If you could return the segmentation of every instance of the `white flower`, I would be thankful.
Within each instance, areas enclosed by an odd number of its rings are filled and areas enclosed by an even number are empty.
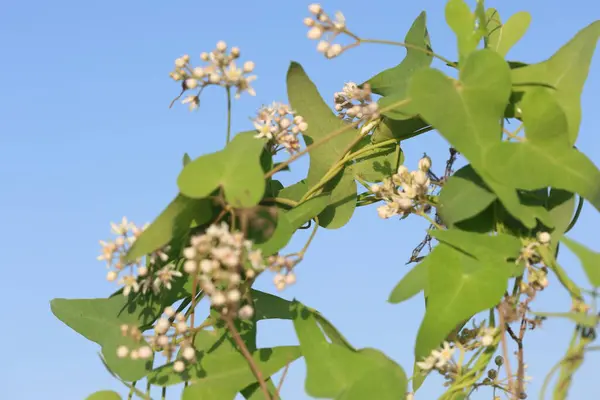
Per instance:
[[[159,334],[163,335],[168,331],[171,326],[171,324],[168,319],[162,318],[160,318],[156,323],[154,327],[155,332]]]
[[[294,273],[293,272],[289,272],[285,277],[285,284],[287,285],[291,285],[295,283],[296,281],[296,277]]]
[[[241,296],[240,292],[236,289],[233,289],[227,293],[227,300],[232,303],[236,303],[240,300]]]
[[[170,306],[169,306],[164,309],[163,313],[169,317],[173,317],[175,314],[175,310]]]
[[[326,56],[329,58],[333,58],[338,56],[342,51],[343,50],[341,45],[339,44],[332,44],[328,49],[326,53]]]
[[[316,15],[322,12],[322,8],[320,4],[316,3],[314,3],[309,5],[309,12]]]
[[[420,170],[412,171],[411,173],[411,177],[412,175],[415,184],[419,186],[428,186],[429,184],[429,179],[426,173],[419,169]]]
[[[314,26],[308,31],[307,36],[308,38],[312,40],[316,40],[321,38],[324,32],[322,27],[320,26]]]
[[[222,292],[218,291],[211,296],[211,301],[214,306],[220,306],[224,305],[226,301],[226,297],[225,296]]]
[[[197,96],[190,96],[192,95],[188,96],[182,100],[182,104],[189,104],[189,110],[192,111],[198,108],[199,106],[199,97]]]
[[[174,277],[181,277],[182,273],[178,271],[174,270],[174,266],[168,265],[159,270],[156,274],[156,278],[153,284],[157,291],[162,285],[169,290],[171,289],[171,282]]]
[[[182,357],[187,360],[190,361],[194,359],[195,357],[195,350],[193,347],[189,346],[190,347],[185,347],[182,352]]]
[[[225,52],[227,48],[227,46],[226,42],[222,41],[219,41],[216,45],[217,50],[221,52]]]
[[[253,71],[255,67],[255,66],[254,62],[250,61],[246,61],[243,66],[243,70],[245,73],[249,73]]]
[[[436,358],[431,355],[421,361],[416,363],[417,367],[421,369],[422,371],[427,372],[433,369],[436,362]]]
[[[186,273],[191,274],[196,272],[198,267],[198,265],[196,261],[192,260],[188,260],[184,262],[184,264],[183,268]]]
[[[151,357],[153,353],[152,349],[148,346],[144,346],[138,349],[138,354],[139,358],[143,359],[147,359]]]
[[[186,78],[185,84],[186,88],[191,89],[193,89],[197,87],[198,86],[198,82],[196,79],[192,78],[188,78],[187,80]]]
[[[138,282],[136,277],[132,275],[127,275],[120,279],[118,283],[125,286],[123,292],[123,296],[128,296],[132,291],[136,293],[140,290],[140,286]]]
[[[431,355],[436,358],[436,362],[435,367],[439,369],[443,368],[451,359],[455,349],[450,347],[450,345],[448,342],[444,342],[442,347],[440,350],[436,350],[432,351]]]
[[[112,282],[116,280],[118,276],[117,272],[113,271],[109,271],[107,274],[106,279],[110,282]]]
[[[397,206],[392,203],[389,203],[384,205],[377,208],[377,210],[379,217],[383,219],[387,219],[393,216],[398,214],[398,210]]]

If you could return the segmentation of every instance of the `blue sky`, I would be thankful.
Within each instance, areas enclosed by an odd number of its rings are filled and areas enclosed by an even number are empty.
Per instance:
[[[301,62],[328,102],[347,80],[360,82],[403,59],[404,49],[381,46],[363,46],[329,62],[317,53],[302,24],[309,1],[196,2],[182,3],[131,0],[131,2],[34,1],[5,3],[0,14],[0,41],[4,60],[0,65],[0,210],[2,258],[0,297],[8,312],[1,335],[4,343],[2,398],[27,400],[41,398],[79,400],[98,389],[123,389],[106,372],[96,356],[97,346],[68,329],[51,314],[48,301],[55,297],[78,298],[104,297],[115,289],[104,279],[106,270],[95,258],[99,250],[98,240],[109,238],[109,223],[125,215],[140,224],[152,220],[173,197],[184,151],[194,157],[219,149],[225,140],[225,93],[216,89],[204,91],[200,112],[190,113],[182,106],[167,109],[178,88],[168,77],[174,59],[187,52],[197,61],[200,52],[212,50],[219,39],[242,48],[242,58],[256,62],[256,98],[245,95],[234,103],[234,133],[251,128],[249,118],[261,104],[286,100],[285,76],[290,60]],[[284,298],[296,298],[323,312],[356,346],[380,348],[411,372],[414,339],[424,310],[421,297],[396,306],[385,303],[390,290],[409,269],[404,265],[413,247],[421,240],[426,224],[412,217],[402,222],[377,219],[375,208],[360,208],[350,224],[337,231],[322,230],[298,271],[298,284],[282,293]],[[419,11],[426,10],[434,50],[455,59],[455,40],[444,21],[442,1],[407,2],[372,0],[368,2],[323,1],[327,11],[343,10],[351,29],[368,38],[401,40]],[[534,0],[527,2],[488,1],[488,6],[498,7],[504,20],[519,9],[532,12],[533,21],[528,34],[509,54],[510,58],[533,63],[547,58],[578,31],[600,15],[600,7],[594,0],[571,2]],[[572,326],[553,320],[526,337],[528,374],[535,377],[530,387],[534,399],[550,366],[559,360],[567,346]],[[583,96],[583,118],[578,146],[598,165],[600,161],[600,123],[595,102],[600,91],[600,57],[595,57]],[[432,132],[404,145],[408,166],[414,168],[420,155],[426,150],[438,168],[446,159],[447,145]],[[600,354],[590,354],[575,380],[571,399],[594,399]],[[297,343],[290,322],[261,323],[258,342],[261,347]],[[597,232],[600,216],[588,204],[571,237],[600,250]],[[304,365],[301,360],[293,365],[281,395],[288,400],[308,399],[303,390]],[[570,301],[553,280],[536,304],[539,310],[566,310]],[[442,380],[429,378],[416,399],[431,399],[440,394]],[[574,258],[564,250],[560,260],[580,284],[586,280]],[[287,184],[301,178],[307,166],[304,159],[286,179]],[[273,291],[269,278],[257,284],[263,290]],[[300,235],[289,248],[300,247],[305,238]],[[491,393],[484,391],[473,398],[491,398]]]

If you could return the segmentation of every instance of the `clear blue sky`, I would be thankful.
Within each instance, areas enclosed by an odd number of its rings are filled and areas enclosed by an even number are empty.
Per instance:
[[[180,2],[107,0],[102,2],[33,0],[5,2],[0,13],[0,188],[1,260],[0,298],[5,307],[1,398],[79,400],[98,389],[121,388],[106,372],[96,356],[97,346],[68,329],[51,314],[48,301],[55,297],[79,298],[104,297],[115,289],[104,280],[106,269],[96,258],[99,239],[109,238],[109,223],[126,215],[138,223],[151,221],[173,197],[184,151],[195,157],[222,147],[225,129],[225,98],[222,90],[205,90],[199,113],[189,113],[185,107],[166,107],[179,90],[168,76],[175,58],[187,52],[196,60],[201,51],[210,51],[219,39],[241,48],[243,58],[256,61],[256,98],[246,95],[234,103],[234,132],[251,128],[248,118],[263,102],[286,101],[285,76],[290,60],[301,62],[327,100],[349,80],[360,82],[403,59],[403,49],[366,45],[329,62],[318,54],[302,23],[309,1],[212,1]],[[284,298],[296,298],[322,311],[357,347],[377,347],[411,371],[414,339],[424,310],[421,297],[395,307],[385,302],[390,291],[408,269],[404,265],[413,247],[421,240],[426,225],[412,217],[404,222],[378,220],[375,208],[360,208],[351,223],[339,231],[321,231],[304,262],[298,268],[298,284],[284,292]],[[413,19],[425,8],[434,49],[450,58],[456,57],[454,37],[444,23],[443,1],[395,1],[373,0],[367,2],[327,1],[322,4],[331,12],[343,10],[350,28],[365,37],[402,40]],[[532,12],[533,22],[523,41],[509,54],[511,58],[533,63],[547,58],[580,29],[600,17],[600,7],[596,1],[533,0],[526,2],[488,1],[488,6],[498,7],[504,19],[522,9]],[[535,377],[530,398],[535,398],[547,370],[564,354],[572,326],[551,321],[526,337],[528,372]],[[579,147],[600,165],[600,122],[597,103],[600,90],[600,56],[595,56],[583,98],[583,117]],[[445,142],[433,133],[404,144],[411,168],[426,150],[439,168],[448,153]],[[599,390],[600,353],[589,355],[570,395],[574,399],[594,399],[591,390]],[[261,347],[297,343],[290,322],[261,323],[258,342]],[[600,216],[588,205],[572,237],[599,250]],[[293,365],[282,394],[288,400],[306,399],[303,388],[304,366],[302,360]],[[553,283],[536,304],[539,310],[566,310],[570,301]],[[429,379],[416,399],[431,399],[440,393],[440,379]],[[577,263],[564,251],[561,260],[578,282],[586,282]],[[299,168],[287,178],[289,183],[299,179],[305,169]],[[270,280],[262,280],[257,287],[272,291]],[[485,390],[474,398],[491,398]],[[290,246],[302,245],[303,236]]]

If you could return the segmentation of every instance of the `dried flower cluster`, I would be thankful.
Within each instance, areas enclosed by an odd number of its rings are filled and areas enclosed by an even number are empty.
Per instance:
[[[251,305],[240,306],[242,302],[242,291],[241,284],[247,279],[252,279],[265,268],[261,251],[252,249],[252,242],[245,239],[241,232],[230,232],[228,225],[224,222],[219,225],[212,224],[204,234],[193,237],[190,242],[190,246],[184,249],[183,253],[186,260],[184,264],[184,271],[194,277],[203,291],[210,297],[211,305],[220,310],[223,314],[238,313],[239,318],[246,319],[251,318],[254,310]]]
[[[269,266],[269,270],[270,270],[276,273],[273,281],[277,290],[282,291],[288,286],[294,284],[296,281],[296,277],[293,270],[300,260],[299,258],[287,257],[276,255],[278,256],[270,256],[267,261]]]
[[[169,74],[173,80],[182,82],[182,93],[188,90],[198,89],[198,94],[188,96],[181,102],[184,104],[189,104],[190,111],[196,109],[199,105],[199,96],[204,87],[211,85],[216,85],[228,88],[236,88],[235,98],[239,98],[242,92],[247,92],[254,97],[256,94],[254,90],[249,84],[256,79],[256,75],[248,75],[254,71],[255,66],[252,61],[246,61],[241,68],[237,66],[236,61],[240,56],[240,50],[236,47],[232,47],[228,53],[228,46],[224,41],[219,41],[216,46],[216,49],[209,53],[203,52],[199,58],[208,65],[193,67],[190,63],[190,55],[184,55],[175,60],[175,69]]]
[[[378,214],[381,218],[387,219],[395,215],[405,216],[412,212],[428,192],[431,184],[428,172],[431,165],[431,160],[426,156],[419,161],[419,169],[410,172],[406,166],[402,165],[398,168],[397,173],[390,178],[386,179],[382,184],[375,184],[371,186],[371,191],[379,198],[383,199],[386,204],[377,208]]]
[[[109,269],[106,277],[108,281],[115,281],[124,286],[123,294],[127,296],[131,293],[136,293],[141,290],[144,294],[151,289],[154,293],[158,293],[162,287],[171,288],[171,282],[174,277],[182,276],[180,272],[175,270],[174,265],[164,265],[168,260],[168,247],[158,250],[148,256],[145,260],[140,258],[132,262],[125,261],[125,256],[137,238],[139,238],[148,225],[140,228],[124,217],[119,224],[111,223],[111,232],[118,237],[113,241],[99,241],[102,247],[101,254],[97,259],[106,262]]]
[[[517,263],[524,262],[527,273],[527,282],[523,281],[520,284],[521,293],[525,294],[531,298],[535,297],[535,292],[544,290],[549,284],[547,277],[548,273],[547,267],[536,250],[540,246],[548,246],[551,242],[551,235],[547,232],[540,232],[537,236],[537,240],[529,244],[522,249],[521,253],[517,259]]]
[[[308,130],[308,125],[304,120],[302,116],[297,115],[288,105],[275,102],[269,106],[263,106],[258,112],[254,122],[254,128],[258,131],[257,138],[265,138],[269,140],[268,145],[273,154],[277,153],[280,149],[284,148],[291,154],[300,151],[300,143],[297,135]]]
[[[346,83],[341,91],[334,94],[334,106],[339,118],[347,120],[350,122],[356,119],[378,118],[379,114],[378,104],[372,100],[370,85],[367,83],[363,85],[363,88],[359,88],[357,84],[353,82]]]
[[[346,21],[344,15],[338,11],[335,15],[335,19],[330,18],[324,11],[319,4],[311,4],[308,11],[313,15],[304,19],[304,23],[309,29],[307,36],[310,39],[319,41],[317,45],[317,50],[322,53],[328,58],[334,58],[341,54],[345,49],[341,45],[333,42],[340,34],[349,33],[346,28]]]

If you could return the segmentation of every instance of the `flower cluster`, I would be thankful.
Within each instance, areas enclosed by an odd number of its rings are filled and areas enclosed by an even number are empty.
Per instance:
[[[551,242],[551,235],[547,232],[541,232],[537,234],[537,240],[530,243],[522,249],[520,254],[517,259],[517,263],[524,262],[527,273],[527,282],[523,281],[520,284],[521,293],[528,295],[530,297],[534,297],[536,292],[544,290],[549,284],[547,277],[548,271],[536,249],[542,246],[548,246]]]
[[[481,344],[481,345],[486,346],[484,347],[490,346],[494,343],[495,337],[498,332],[499,331],[495,328],[491,327],[483,327],[479,332],[479,337]]]
[[[444,342],[441,348],[432,351],[430,355],[424,358],[424,360],[416,363],[417,367],[419,367],[423,373],[427,373],[434,369],[444,372],[450,362],[451,362],[453,354],[455,350],[448,342]]]
[[[428,173],[431,163],[430,157],[425,156],[419,162],[419,168],[411,173],[406,166],[402,165],[398,168],[397,173],[390,178],[386,179],[382,184],[375,184],[371,186],[371,190],[378,198],[382,199],[387,203],[377,208],[378,214],[381,218],[387,219],[395,215],[400,215],[404,216],[409,214],[424,196],[428,193],[431,182]]]
[[[273,154],[277,153],[283,147],[291,154],[299,151],[300,147],[298,136],[301,132],[305,132],[308,128],[308,124],[304,121],[303,117],[295,114],[288,105],[279,103],[274,103],[269,106],[263,106],[258,112],[254,122],[254,126],[258,133],[255,138],[265,138],[269,140],[268,144]]]
[[[97,259],[106,262],[109,270],[106,277],[108,281],[115,281],[124,286],[123,294],[127,297],[131,292],[136,293],[141,290],[144,294],[151,289],[154,293],[158,293],[162,287],[171,288],[171,282],[174,277],[181,276],[181,273],[175,270],[173,265],[164,265],[168,260],[168,247],[158,250],[147,256],[146,260],[140,258],[131,262],[126,261],[126,256],[132,245],[148,226],[139,227],[124,217],[119,224],[111,223],[111,232],[117,236],[114,241],[99,241],[102,247],[101,254]]]
[[[147,359],[151,358],[154,352],[150,346],[144,344],[144,345],[136,349],[131,349],[124,345],[118,347],[116,351],[118,357],[123,358],[128,357],[133,360],[142,359]],[[130,326],[125,324],[120,327],[122,336],[126,337],[128,336],[132,338],[137,342],[141,342],[143,337],[141,331],[135,326]]]
[[[313,15],[304,19],[304,23],[309,29],[307,37],[313,40],[320,40],[317,46],[317,50],[322,53],[328,58],[332,58],[336,57],[342,53],[344,49],[339,43],[333,43],[337,36],[344,33],[348,34],[346,27],[346,21],[344,15],[338,11],[335,15],[335,19],[330,18],[324,11],[319,4],[311,4],[308,11]]]
[[[371,93],[371,88],[368,83],[364,84],[363,88],[359,88],[357,84],[353,82],[346,83],[341,91],[334,94],[335,110],[339,113],[338,115],[341,119],[345,119],[351,122],[355,118],[360,119],[377,118],[379,114],[378,104],[372,100]]]
[[[252,279],[265,268],[261,251],[252,249],[253,243],[245,238],[241,232],[230,232],[228,225],[224,222],[219,225],[212,224],[204,234],[193,237],[190,242],[190,246],[184,249],[183,253],[186,260],[184,264],[184,271],[196,278],[200,287],[210,298],[211,305],[225,314],[237,312],[239,317],[243,319],[248,319],[252,317],[254,311],[251,305],[240,306],[242,301],[241,283],[246,279]]]
[[[191,111],[199,106],[199,96],[204,87],[211,85],[218,85],[226,88],[235,87],[236,91],[235,97],[239,98],[241,94],[245,91],[254,97],[256,93],[249,84],[256,79],[256,75],[247,75],[253,72],[255,66],[252,61],[246,61],[241,68],[237,66],[236,61],[240,56],[240,50],[236,47],[232,47],[228,53],[228,46],[224,41],[219,41],[216,46],[216,49],[209,53],[203,52],[200,57],[208,65],[193,67],[190,63],[190,59],[189,55],[185,55],[175,60],[175,69],[169,74],[173,80],[182,82],[183,93],[188,90],[199,89],[198,94],[188,96],[181,102],[188,105]]]
[[[288,286],[294,284],[296,281],[296,277],[293,269],[300,260],[297,258],[287,257],[276,255],[278,256],[271,256],[266,260],[269,266],[269,270],[276,273],[273,281],[277,290],[282,291]]]

